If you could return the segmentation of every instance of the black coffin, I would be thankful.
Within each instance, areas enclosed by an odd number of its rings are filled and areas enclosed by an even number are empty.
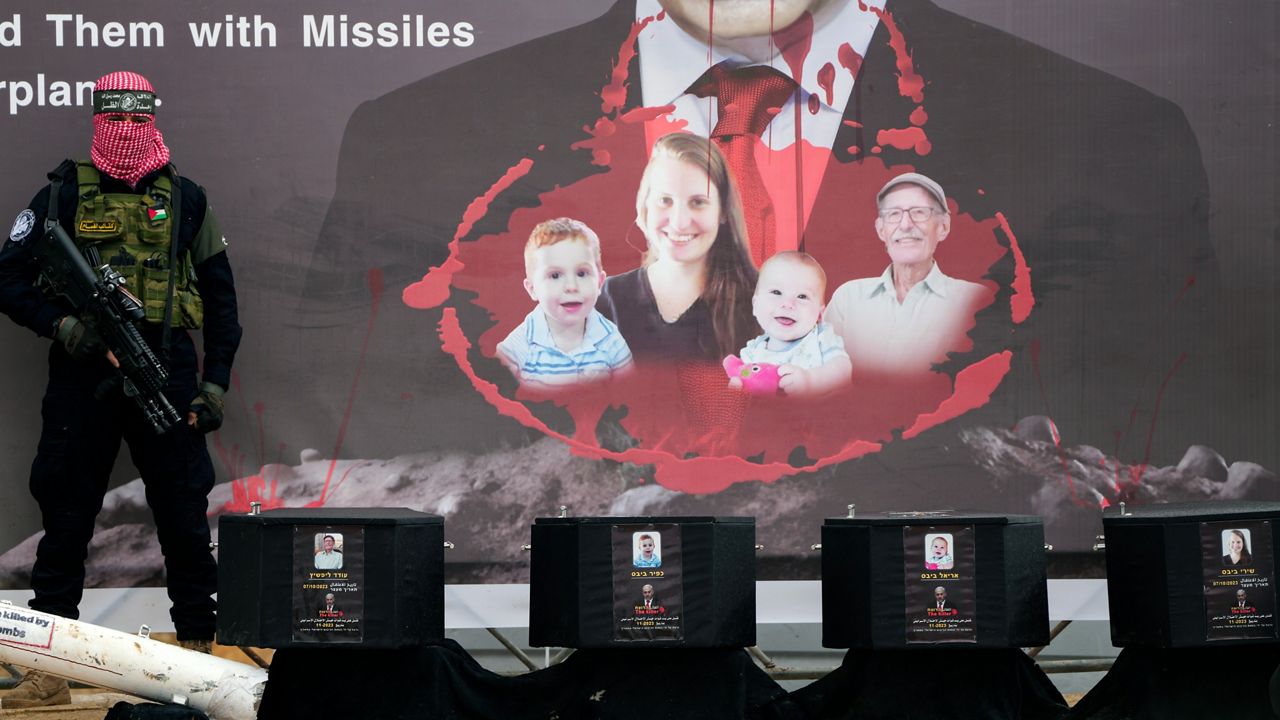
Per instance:
[[[219,518],[219,554],[218,639],[221,644],[277,648],[326,646],[336,644],[368,648],[403,648],[441,640],[444,628],[443,559],[443,518],[400,508],[317,508],[273,510],[252,515],[224,515]]]
[[[823,646],[838,648],[900,648],[933,647],[1004,648],[1039,646],[1048,643],[1048,612],[1043,527],[1040,517],[954,511],[943,513],[893,513],[826,519],[822,529]],[[941,546],[950,562],[930,562]]]
[[[753,517],[629,517],[573,518],[538,518],[531,529],[530,642],[535,646],[590,648],[664,646],[694,648],[739,647],[755,644],[755,526]],[[647,561],[643,555],[646,542],[653,554]]]

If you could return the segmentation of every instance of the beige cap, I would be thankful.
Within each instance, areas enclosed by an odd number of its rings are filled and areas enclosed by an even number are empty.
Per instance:
[[[929,177],[916,173],[904,173],[888,181],[881,189],[876,196],[877,204],[882,203],[885,196],[896,187],[903,184],[914,184],[925,190],[937,200],[940,206],[944,211],[948,209],[945,194],[941,186]]]

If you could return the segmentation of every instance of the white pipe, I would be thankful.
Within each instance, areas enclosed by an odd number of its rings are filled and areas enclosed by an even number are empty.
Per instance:
[[[49,674],[162,702],[183,704],[201,711],[215,720],[254,720],[268,674],[259,668],[134,635],[0,602],[0,662],[37,669]]]

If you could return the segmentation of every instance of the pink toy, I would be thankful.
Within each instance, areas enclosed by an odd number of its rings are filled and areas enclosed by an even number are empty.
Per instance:
[[[744,363],[737,355],[730,355],[723,360],[722,364],[729,378],[737,378],[741,380],[743,390],[754,395],[776,395],[778,391],[779,377],[778,371],[779,365],[767,363]]]

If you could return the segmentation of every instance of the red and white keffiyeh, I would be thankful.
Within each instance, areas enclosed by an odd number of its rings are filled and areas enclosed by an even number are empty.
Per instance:
[[[108,121],[108,114],[94,114],[94,134],[91,149],[91,161],[101,172],[125,182],[132,188],[144,176],[166,165],[169,161],[170,153],[153,119],[144,123]],[[152,86],[143,76],[132,72],[120,71],[105,75],[95,83],[94,91],[111,90],[130,90],[154,93]],[[152,118],[148,113],[110,113],[114,115],[122,114]]]

